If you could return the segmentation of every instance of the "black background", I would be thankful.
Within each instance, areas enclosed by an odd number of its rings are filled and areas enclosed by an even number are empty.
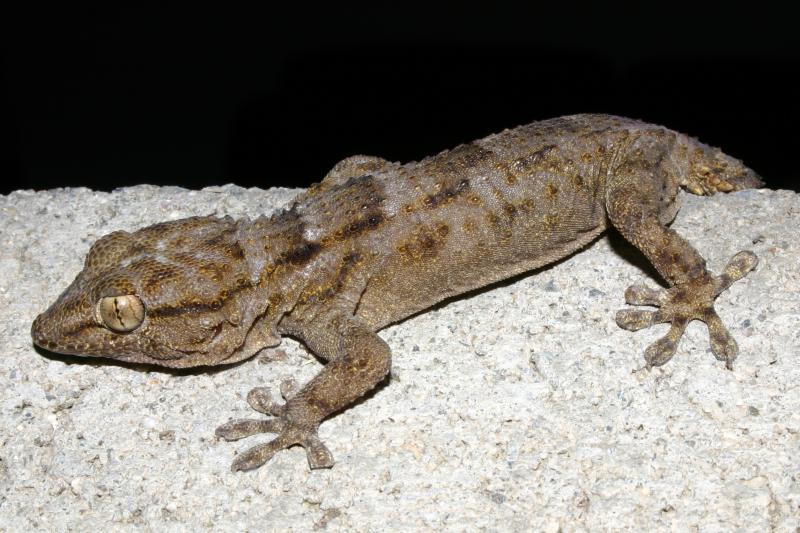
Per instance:
[[[795,17],[752,2],[746,7],[661,4],[656,7],[585,7],[531,2],[520,8],[499,4],[408,7],[321,7],[306,3],[295,8],[243,10],[218,6],[156,9],[110,7],[100,10],[72,7],[26,7],[4,16],[0,114],[2,191],[81,185],[104,190],[141,183],[175,184],[193,188],[230,182],[246,186],[305,186],[320,179],[336,161],[359,152],[407,162],[521,123],[572,113],[601,112],[640,118],[686,132],[745,161],[765,178],[768,187],[798,189],[797,160],[800,155],[798,88],[798,42]]]

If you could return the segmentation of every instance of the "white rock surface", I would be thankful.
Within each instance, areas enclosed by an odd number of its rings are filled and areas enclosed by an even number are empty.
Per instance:
[[[266,466],[251,473],[230,473],[233,454],[267,438],[257,436],[234,444],[216,440],[213,429],[230,418],[254,416],[244,400],[249,388],[264,385],[276,388],[284,376],[308,380],[320,364],[293,340],[235,367],[209,372],[170,372],[41,355],[33,348],[28,330],[35,315],[49,305],[75,276],[92,241],[109,232],[197,214],[259,215],[288,201],[296,191],[244,189],[228,186],[197,191],[142,186],[106,193],[80,189],[16,192],[0,198],[0,443],[0,531],[46,530],[265,531],[501,530],[505,531],[662,530],[796,531],[800,524],[800,233],[800,196],[788,191],[754,191],[704,198],[687,196],[674,227],[696,245],[717,273],[739,249],[751,249],[761,257],[758,269],[721,296],[716,307],[740,344],[740,356],[731,372],[711,356],[705,326],[692,324],[674,359],[663,368],[642,372],[642,351],[667,328],[632,333],[619,329],[612,320],[626,287],[653,274],[619,236],[601,239],[580,254],[536,274],[427,312],[381,332],[394,353],[392,379],[372,396],[322,425],[321,434],[338,460],[333,470],[309,471],[302,448],[281,453]]]

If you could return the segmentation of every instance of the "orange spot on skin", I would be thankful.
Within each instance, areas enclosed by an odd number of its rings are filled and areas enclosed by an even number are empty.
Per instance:
[[[462,226],[462,230],[468,234],[473,234],[477,232],[477,225],[475,221],[471,219],[468,219],[463,222]]]

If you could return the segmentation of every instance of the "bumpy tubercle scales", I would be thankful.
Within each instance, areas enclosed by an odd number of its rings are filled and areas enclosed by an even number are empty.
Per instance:
[[[738,252],[719,277],[708,272],[703,257],[668,225],[678,210],[677,195],[680,187],[700,195],[762,186],[759,177],[739,161],[692,138],[657,125],[606,115],[576,115],[522,125],[416,162],[398,164],[373,156],[353,156],[337,164],[321,182],[297,197],[287,209],[257,220],[199,217],[161,223],[132,232],[115,232],[94,243],[78,276],[52,306],[33,321],[32,336],[36,345],[57,352],[179,367],[232,363],[279,343],[282,335],[295,336],[327,363],[315,378],[301,387],[286,382],[281,389],[286,403],[275,403],[266,389],[256,388],[247,396],[251,407],[270,419],[229,421],[216,431],[221,438],[233,440],[263,432],[278,433],[275,439],[238,455],[233,470],[255,469],[287,446],[305,446],[311,468],[332,467],[334,457],[316,435],[319,424],[369,391],[389,373],[392,353],[377,331],[445,299],[536,268],[577,252],[612,225],[645,255],[670,287],[661,291],[634,284],[625,294],[627,304],[658,307],[656,311],[623,308],[616,316],[619,326],[633,331],[664,322],[671,324],[669,332],[645,350],[648,368],[669,362],[689,320],[703,320],[708,326],[713,353],[730,368],[739,348],[712,306],[718,295],[757,266],[755,254]]]

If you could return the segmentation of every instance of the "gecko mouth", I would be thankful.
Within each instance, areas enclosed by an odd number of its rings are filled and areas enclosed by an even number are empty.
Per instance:
[[[38,315],[33,322],[31,328],[31,333],[32,339],[35,345],[47,350],[57,353],[71,355],[89,355],[92,350],[90,343],[80,342],[64,342],[55,339],[63,339],[64,337],[50,322],[47,311]],[[84,330],[94,327],[98,327],[93,323],[89,324],[77,324],[75,327],[76,331]]]
[[[108,331],[93,320],[83,321],[70,321],[66,323],[54,321],[50,315],[50,309],[36,316],[31,327],[31,336],[34,344],[49,351],[61,354],[83,356],[106,356],[118,358],[118,355],[111,353],[104,353],[98,348],[102,343],[92,341],[96,335],[91,330],[102,331]],[[76,335],[80,335],[84,340],[75,340]]]

